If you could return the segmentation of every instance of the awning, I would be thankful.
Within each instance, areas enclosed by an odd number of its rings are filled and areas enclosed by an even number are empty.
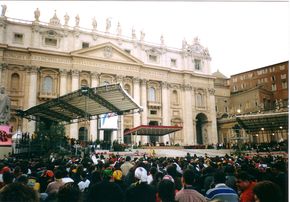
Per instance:
[[[283,129],[288,129],[288,112],[274,112],[272,113],[261,114],[249,115],[245,115],[237,116],[237,121],[241,127],[242,126],[245,129],[250,131],[251,132],[263,130],[270,131],[274,131]]]
[[[124,131],[124,136],[127,135],[134,135],[151,136],[164,136],[164,135],[178,131],[182,129],[182,127],[176,126],[162,126],[144,125],[140,125],[140,126],[133,128],[125,132]]]
[[[122,88],[121,84],[112,84],[93,88],[85,87],[73,92],[33,107],[25,111],[18,110],[18,115],[26,118],[30,120],[34,120],[38,121],[43,120],[49,120],[54,122],[58,122],[73,123],[82,121],[95,119],[99,115],[109,113],[109,112],[114,113],[117,115],[121,115],[140,112],[142,111],[142,107],[138,105],[128,93]]]

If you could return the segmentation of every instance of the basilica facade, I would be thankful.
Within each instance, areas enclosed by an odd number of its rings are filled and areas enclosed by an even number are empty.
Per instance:
[[[167,47],[163,36],[161,36],[159,45],[145,41],[145,34],[143,30],[138,37],[134,28],[130,37],[122,35],[122,29],[119,22],[116,29],[112,29],[110,19],[107,19],[105,30],[100,30],[97,26],[96,18],[92,20],[92,28],[80,28],[80,15],[75,17],[73,26],[68,25],[70,17],[66,14],[63,25],[55,12],[49,22],[40,22],[40,11],[36,9],[34,22],[7,17],[3,11],[0,20],[0,83],[4,87],[11,100],[12,109],[10,123],[13,127],[14,132],[18,130],[35,133],[36,123],[16,116],[15,110],[19,109],[24,110],[79,89],[83,86],[95,87],[107,84],[121,83],[123,87],[136,102],[143,107],[143,112],[120,117],[122,133],[128,129],[142,125],[183,126],[182,130],[177,132],[173,135],[167,135],[155,139],[155,141],[173,144],[189,145],[217,143],[217,134],[214,89],[214,78],[211,74],[210,65],[211,58],[208,49],[202,46],[197,36],[189,43],[184,39],[181,43],[181,48],[173,48]],[[71,138],[87,140],[96,140],[99,128],[96,119],[88,122],[66,125],[66,135]],[[99,138],[114,140],[114,131],[104,130]],[[143,136],[136,138],[143,144],[152,141],[152,137]],[[122,141],[126,140],[123,136]]]

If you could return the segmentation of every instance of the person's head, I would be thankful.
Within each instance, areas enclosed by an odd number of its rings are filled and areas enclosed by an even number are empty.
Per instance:
[[[252,179],[246,172],[243,171],[239,173],[236,176],[237,180],[236,183],[238,188],[242,191],[243,191],[249,187],[251,183]]]
[[[126,161],[131,161],[131,157],[130,156],[126,156],[126,160],[125,158]]]
[[[193,170],[187,169],[183,172],[182,179],[183,186],[188,185],[193,185],[195,181],[195,175]]]
[[[137,167],[134,174],[135,178],[139,180],[139,182],[147,182],[147,170],[145,168],[141,167]]]
[[[254,196],[255,198],[255,202],[274,202],[272,201],[278,202],[282,202],[282,194],[281,190],[278,185],[270,181],[260,181],[262,182],[258,182],[253,189]]]
[[[173,181],[168,179],[164,179],[159,182],[157,190],[158,190],[158,194],[162,202],[174,202],[175,200],[175,185]]]
[[[14,176],[11,172],[4,172],[2,176],[3,180],[3,181],[5,184],[9,184],[13,182]]]
[[[220,171],[221,172],[216,172],[214,175],[214,183],[217,184],[221,183],[225,183],[226,180],[225,173],[224,173]]]
[[[78,184],[74,182],[70,182],[65,184],[59,188],[58,196],[57,197],[59,202],[79,202],[81,199],[81,193]]]
[[[122,179],[122,171],[118,170],[115,170],[113,173],[113,177],[114,181],[121,181]]]
[[[9,184],[2,189],[0,196],[0,201],[5,202],[17,201],[18,202],[38,202],[39,200],[36,192],[31,188],[21,183],[12,183],[10,184]]]

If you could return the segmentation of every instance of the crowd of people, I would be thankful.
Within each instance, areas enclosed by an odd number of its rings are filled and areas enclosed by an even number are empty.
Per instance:
[[[208,201],[223,202],[282,202],[287,201],[288,193],[288,159],[270,154],[266,157],[258,156],[218,156],[214,157],[190,155],[189,153],[184,157],[157,157],[153,155],[133,156],[123,156],[116,154],[94,153],[83,157],[73,156],[62,156],[52,155],[48,158],[21,159],[10,156],[0,160],[0,201],[16,201],[73,202],[188,202],[204,202]]]

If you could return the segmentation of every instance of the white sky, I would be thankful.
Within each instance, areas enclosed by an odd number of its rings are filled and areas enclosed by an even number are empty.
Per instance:
[[[145,2],[137,1],[116,2],[110,1],[105,2],[81,1],[2,1],[0,4],[7,4],[6,17],[29,20],[34,20],[34,10],[38,7],[41,13],[39,21],[48,22],[53,15],[55,10],[62,24],[64,23],[63,15],[67,12],[70,17],[69,26],[75,26],[75,17],[78,13],[80,17],[80,26],[86,28],[92,28],[92,19],[95,15],[98,25],[97,30],[101,31],[105,31],[105,22],[106,18],[111,17],[112,21],[111,33],[115,33],[118,21],[120,21],[123,35],[131,37],[131,30],[134,25],[138,39],[140,36],[140,31],[143,29],[146,35],[144,40],[155,43],[160,43],[160,37],[163,33],[165,44],[170,47],[182,48],[181,47],[183,37],[191,44],[194,37],[198,36],[202,45],[208,48],[212,58],[211,67],[212,72],[218,70],[227,76],[273,64],[289,60],[289,9],[288,2],[179,2],[175,1],[171,2],[163,2],[151,1]]]

